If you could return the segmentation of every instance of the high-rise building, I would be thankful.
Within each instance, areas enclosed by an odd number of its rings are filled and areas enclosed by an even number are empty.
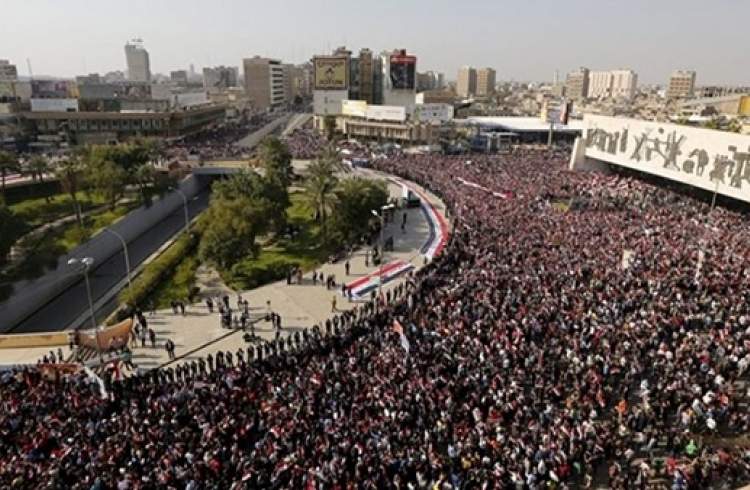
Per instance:
[[[150,62],[149,55],[143,46],[142,39],[135,39],[125,44],[125,50],[127,66],[127,72],[128,80],[135,81],[147,82],[151,81]]]
[[[13,81],[17,80],[17,69],[16,65],[10,63],[8,60],[0,59],[0,81]]]
[[[294,98],[295,86],[295,66],[292,64],[282,64],[283,72],[284,97],[287,102],[292,102]]]
[[[374,98],[373,85],[374,81],[373,62],[373,52],[366,48],[362,48],[359,53],[358,73],[359,93],[359,99],[366,101],[370,104],[374,104]]]
[[[612,74],[608,71],[591,71],[589,77],[588,97],[596,99],[603,98],[607,98],[611,97],[612,81]]]
[[[204,67],[202,71],[203,75],[203,85],[204,89],[221,89],[238,86],[238,71],[237,67],[229,67],[221,65],[223,66],[209,67]]]
[[[589,90],[589,68],[582,67],[577,70],[569,73],[566,78],[565,89],[565,94],[568,98],[575,99],[584,99],[588,96]]]
[[[489,96],[495,92],[496,78],[496,71],[491,68],[481,68],[476,71],[476,96]]]
[[[246,94],[251,100],[254,106],[259,109],[266,109],[279,106],[287,102],[286,96],[287,90],[285,82],[285,70],[280,60],[254,56],[256,57],[243,59],[245,90]]]
[[[696,77],[696,71],[689,71],[679,70],[673,72],[670,77],[669,84],[667,90],[667,98],[671,99],[684,98],[691,98],[694,96]]]
[[[598,71],[590,72],[588,97],[593,98],[622,98],[631,99],[635,97],[637,85],[637,74],[631,70],[613,70],[611,71]]]
[[[391,52],[386,51],[382,52],[380,57],[381,61],[382,81],[382,101],[383,105],[402,106],[406,108],[407,113],[411,113],[415,106],[416,84],[416,70],[417,60],[416,56],[407,54],[406,49],[398,49]]]
[[[458,74],[456,87],[456,91],[459,96],[468,97],[476,94],[477,82],[477,73],[475,69],[471,67],[465,66],[460,68]]]
[[[611,96],[614,98],[619,98],[632,99],[635,97],[637,88],[637,74],[632,70],[612,70],[612,85]]]
[[[420,92],[431,90],[437,90],[441,88],[444,82],[444,74],[429,70],[429,71],[417,74],[417,91]]]

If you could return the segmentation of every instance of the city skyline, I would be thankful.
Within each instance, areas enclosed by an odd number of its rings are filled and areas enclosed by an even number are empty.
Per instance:
[[[710,4],[694,0],[665,0],[657,5],[641,0],[631,1],[626,9],[614,4],[612,9],[602,8],[602,2],[577,0],[563,4],[543,1],[521,3],[474,1],[460,9],[445,0],[411,2],[408,6],[394,0],[384,0],[363,10],[340,0],[317,3],[290,1],[265,4],[231,1],[210,10],[196,0],[152,2],[137,0],[129,3],[127,9],[119,12],[111,1],[70,0],[64,3],[43,0],[12,4],[0,25],[0,55],[18,66],[20,76],[29,76],[25,60],[30,58],[34,75],[71,77],[92,72],[125,71],[123,44],[133,38],[142,38],[151,58],[152,72],[168,75],[171,70],[220,65],[241,66],[243,58],[259,54],[299,64],[343,44],[355,51],[364,46],[377,51],[404,47],[418,57],[418,69],[444,72],[449,80],[454,80],[461,65],[496,68],[498,80],[549,81],[555,69],[564,74],[581,66],[603,70],[626,68],[635,70],[643,84],[666,84],[673,70],[686,69],[698,71],[698,84],[747,84],[750,80],[744,62],[744,48],[735,39],[750,11],[750,4],[721,0]],[[701,36],[699,27],[721,25],[721,29],[713,29]],[[379,19],[362,30],[361,18]],[[45,36],[29,35],[43,28]]]

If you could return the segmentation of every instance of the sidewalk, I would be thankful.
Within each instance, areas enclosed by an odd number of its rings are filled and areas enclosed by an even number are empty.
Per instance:
[[[281,316],[283,337],[324,322],[335,314],[332,310],[332,301],[335,296],[337,312],[352,309],[359,303],[349,301],[340,294],[340,282],[349,282],[378,270],[370,261],[369,267],[365,265],[366,249],[361,249],[349,257],[350,275],[345,274],[345,259],[335,264],[325,263],[317,269],[318,274],[335,275],[337,288],[329,290],[319,281],[316,286],[312,284],[312,272],[305,273],[302,284],[287,285],[285,280],[240,293],[243,299],[249,301],[251,317],[259,320],[255,326],[256,335],[267,341],[276,337],[272,325],[264,319],[268,301],[272,310]],[[146,369],[158,367],[170,361],[162,345],[169,338],[175,343],[177,360],[171,365],[204,357],[210,353],[215,356],[218,351],[234,351],[249,346],[243,339],[243,330],[230,330],[221,328],[219,315],[215,308],[213,314],[209,313],[204,302],[189,305],[185,316],[173,314],[171,310],[161,310],[147,317],[148,324],[157,334],[157,349],[137,347],[134,351],[133,361],[138,367]],[[397,214],[393,222],[386,226],[384,237],[394,236],[394,251],[386,253],[384,263],[400,260],[412,263],[417,269],[423,266],[425,260],[419,251],[429,238],[430,228],[422,208],[407,209],[407,224],[405,232],[400,231],[401,215]],[[438,213],[445,215],[444,205],[436,197],[420,188],[426,194]],[[405,275],[383,286],[384,292],[404,282]],[[400,185],[388,184],[392,195],[398,197],[402,194]],[[231,308],[236,312],[237,292],[229,295]],[[358,170],[356,174],[373,178],[374,172]]]
[[[270,302],[270,309],[281,316],[282,328],[281,337],[324,323],[332,315],[332,301],[335,296],[337,311],[353,309],[358,303],[349,301],[341,295],[340,285],[377,271],[371,260],[369,266],[365,266],[366,249],[362,248],[349,257],[350,275],[345,274],[345,260],[321,265],[315,272],[328,276],[334,273],[337,287],[328,291],[320,281],[314,286],[312,282],[312,271],[306,273],[301,284],[288,285],[284,279],[240,294],[243,299],[249,301],[251,318],[257,320],[255,331],[257,336],[268,341],[276,337],[271,323],[264,320]],[[176,363],[193,360],[222,351],[235,351],[240,347],[246,348],[242,330],[222,329],[217,308],[210,314],[204,301],[205,297],[218,295],[223,286],[214,279],[214,287],[208,289],[200,301],[188,306],[185,315],[175,314],[169,309],[145,313],[148,324],[156,333],[156,348],[136,346],[133,350],[133,362],[141,369],[152,369],[170,362],[163,345],[169,338],[175,343]],[[423,266],[425,260],[419,251],[430,238],[430,225],[422,208],[407,209],[407,224],[404,232],[400,231],[401,211],[395,216],[394,221],[385,227],[384,237],[394,237],[394,250],[385,253],[384,264],[398,260],[412,263],[417,269]],[[34,363],[51,349],[0,350],[0,363]],[[445,216],[445,205],[435,196],[414,185],[426,195],[438,214]],[[358,170],[349,176],[373,178],[386,177],[367,170]],[[405,275],[383,285],[384,292],[404,282]],[[389,182],[389,189],[393,197],[401,197],[401,187]],[[236,292],[229,294],[231,308],[236,311],[238,297]],[[64,346],[63,351],[68,355],[68,349]]]

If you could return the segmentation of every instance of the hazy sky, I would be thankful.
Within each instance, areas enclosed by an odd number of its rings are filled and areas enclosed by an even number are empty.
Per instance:
[[[367,0],[33,0],[0,0],[0,56],[17,64],[21,75],[28,75],[25,59],[30,57],[34,74],[67,76],[125,68],[124,44],[129,38],[142,37],[151,57],[152,71],[166,73],[170,70],[221,64],[240,66],[242,58],[258,54],[299,62],[343,44],[354,50],[367,46],[376,51],[404,47],[418,56],[418,71],[433,69],[445,72],[448,79],[454,79],[460,65],[494,66],[500,80],[551,80],[555,69],[563,74],[582,65],[594,69],[633,68],[643,83],[664,83],[672,69],[686,68],[698,70],[698,83],[750,84],[750,51],[748,34],[749,0]]]

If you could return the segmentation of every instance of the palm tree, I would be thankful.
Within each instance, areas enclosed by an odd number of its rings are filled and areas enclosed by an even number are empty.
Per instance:
[[[51,171],[51,167],[47,159],[41,155],[35,155],[25,164],[25,172],[32,177],[35,182],[38,178],[39,183],[44,183],[44,175]]]
[[[156,175],[156,170],[150,163],[146,163],[137,168],[135,174],[135,179],[139,188],[143,204],[150,202],[150,195],[148,192],[148,187],[155,183]]]
[[[14,154],[9,152],[0,150],[0,176],[2,183],[2,194],[3,200],[5,199],[6,183],[7,176],[12,173],[18,172],[20,168],[17,158]]]
[[[334,171],[348,171],[347,167],[343,163],[341,157],[338,151],[333,144],[329,144],[324,147],[320,159],[329,163],[333,167]]]
[[[31,176],[34,181],[38,180],[40,184],[44,184],[44,175],[50,173],[52,169],[47,158],[41,155],[34,155],[26,164],[24,170],[26,174]],[[45,199],[48,204],[51,200],[49,193],[45,192]]]
[[[80,205],[77,198],[77,193],[80,189],[83,179],[84,165],[80,155],[76,154],[72,154],[65,159],[59,162],[55,169],[56,176],[60,182],[63,189],[68,192],[73,203],[74,210],[78,224],[82,227],[83,224]]]
[[[333,164],[330,160],[324,159],[318,159],[309,165],[307,172],[308,174],[305,183],[305,189],[309,202],[316,212],[317,218],[321,224],[321,228],[324,239],[327,237],[327,223],[328,211],[332,208],[334,200],[334,196],[333,192],[338,182]]]

